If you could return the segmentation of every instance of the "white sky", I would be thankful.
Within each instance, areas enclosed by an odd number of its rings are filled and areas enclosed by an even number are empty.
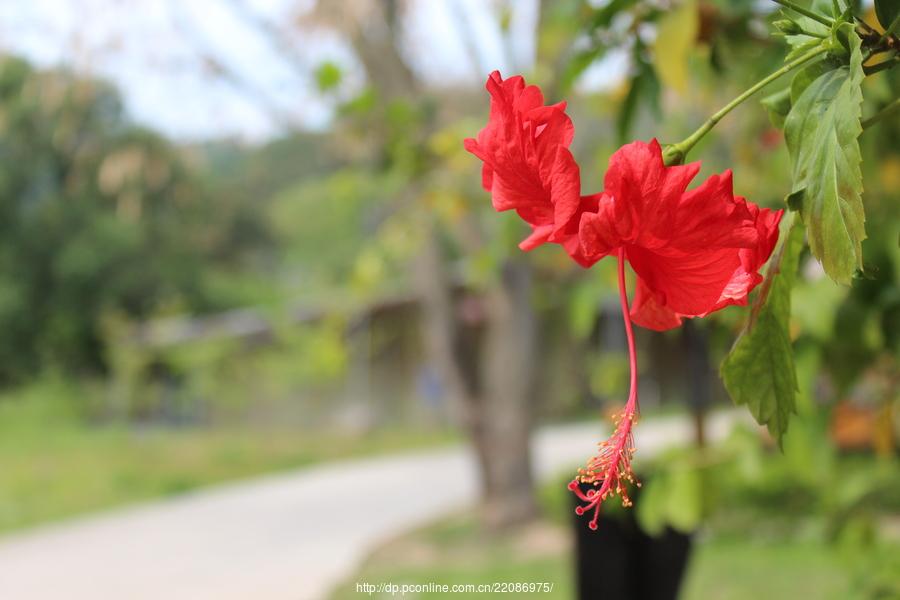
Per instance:
[[[0,50],[22,55],[42,66],[65,64],[112,80],[120,89],[132,118],[182,140],[233,136],[257,141],[277,134],[280,127],[271,110],[306,128],[323,128],[329,123],[333,98],[320,95],[314,84],[313,69],[327,59],[343,66],[346,80],[337,97],[346,97],[362,84],[362,74],[348,44],[330,30],[286,25],[310,8],[313,0],[0,0]],[[410,0],[411,6],[404,27],[404,49],[418,72],[433,83],[468,82],[479,86],[486,72],[496,67],[505,73],[527,69],[532,64],[536,3],[532,0],[513,0],[512,47],[506,52],[491,3],[484,0]],[[245,20],[247,14],[233,8],[243,4],[251,12],[281,27],[293,27],[293,60]],[[591,87],[608,85],[620,77],[625,63],[616,57],[586,74]],[[197,57],[205,53],[224,65],[241,80],[238,86],[212,73]],[[470,26],[479,65],[474,65],[460,31]],[[342,2],[349,8],[356,3],[374,0],[321,0]]]

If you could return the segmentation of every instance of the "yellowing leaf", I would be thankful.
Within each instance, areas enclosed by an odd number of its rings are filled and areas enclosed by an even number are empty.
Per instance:
[[[879,33],[883,33],[884,28],[880,26],[876,13],[874,4],[868,8],[862,18],[863,22],[864,21],[872,27]]]
[[[689,55],[697,37],[698,29],[698,12],[695,0],[686,0],[677,8],[671,11],[661,19],[657,32],[657,37],[654,44],[655,68],[660,78],[665,85],[681,93],[687,91],[688,81],[688,63]]]
[[[900,158],[889,156],[883,159],[880,166],[880,173],[881,185],[886,189],[900,189]]]

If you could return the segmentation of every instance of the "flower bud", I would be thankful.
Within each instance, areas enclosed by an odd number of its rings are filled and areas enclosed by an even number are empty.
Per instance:
[[[789,19],[783,19],[773,22],[774,27],[782,33],[789,35],[799,34],[803,32],[802,31],[799,25],[795,22]]]

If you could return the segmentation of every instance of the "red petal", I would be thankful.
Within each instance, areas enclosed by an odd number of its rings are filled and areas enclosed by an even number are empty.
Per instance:
[[[517,76],[504,80],[496,70],[488,78],[486,88],[492,97],[489,121],[475,139],[465,139],[465,148],[483,161],[482,185],[491,192],[493,206],[497,211],[515,210],[534,230],[521,246],[529,249],[548,241],[560,243],[581,263],[585,262],[578,243],[570,239],[577,231],[577,222],[581,205],[579,168],[568,148],[574,135],[571,119],[565,114],[566,103],[545,106],[542,91],[536,86],[526,86],[523,77]]]
[[[549,225],[533,227],[532,235],[529,235],[526,239],[519,243],[519,248],[524,251],[529,251],[546,242],[552,231],[553,227]]]
[[[600,199],[598,213],[585,213],[581,215],[579,230],[579,237],[584,255],[597,260],[614,252],[621,245],[621,239],[615,229],[615,222],[611,216],[612,199],[605,195]]]
[[[485,190],[489,191],[492,189],[493,173],[493,169],[489,165],[485,163],[482,168],[482,185]]]
[[[631,313],[636,323],[649,328],[662,330],[677,326],[684,317],[703,316],[730,304],[745,304],[749,293],[762,279],[757,271],[768,258],[776,242],[781,213],[772,213],[733,195],[731,171],[712,176],[695,189],[686,192],[686,187],[699,170],[699,164],[664,167],[661,149],[655,139],[648,143],[634,142],[619,149],[611,158],[605,181],[606,188],[595,212],[581,215],[579,235],[584,255],[594,261],[624,246],[627,257],[638,277],[638,285]]]
[[[570,256],[581,266],[585,268],[588,268],[594,264],[599,259],[586,256],[583,251],[579,236],[576,234],[572,234],[563,239],[559,242]]]
[[[699,248],[722,247],[751,248],[756,245],[759,237],[755,223],[755,217],[744,198],[734,198],[732,186],[732,172],[726,169],[725,173],[712,175],[698,187],[683,194],[677,206],[676,217],[670,227],[678,232],[678,236],[672,236],[670,245],[688,251]]]
[[[711,248],[687,253],[679,251],[653,251],[637,246],[629,246],[626,251],[627,258],[638,275],[656,295],[663,305],[684,316],[700,316],[710,312],[722,297],[723,292],[741,267],[738,248]]]
[[[580,172],[577,163],[569,150],[559,145],[549,180],[550,184],[551,197],[554,213],[554,233],[561,232],[575,215],[581,203],[580,186]]]
[[[614,219],[615,229],[623,244],[637,242],[648,247],[654,247],[664,240],[671,237],[679,202],[688,184],[700,169],[698,163],[666,168],[663,162],[661,149],[655,138],[649,143],[637,141],[624,146],[611,156],[605,179],[605,194],[614,199],[614,211],[609,216]]]
[[[681,325],[682,319],[678,314],[662,304],[653,292],[642,279],[638,278],[636,289],[630,312],[631,320],[638,325],[653,330],[664,331]]]

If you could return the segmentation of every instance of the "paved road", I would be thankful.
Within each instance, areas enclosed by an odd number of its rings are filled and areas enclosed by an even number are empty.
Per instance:
[[[350,575],[367,552],[385,538],[473,502],[476,497],[476,479],[473,458],[463,447],[337,463],[215,488],[174,499],[37,529],[0,540],[0,597],[4,600],[207,600],[257,599],[294,600],[323,597],[335,583]],[[548,426],[537,434],[533,450],[539,474],[545,476],[579,466],[593,450],[598,437],[597,425]],[[640,455],[646,456],[674,442],[689,439],[690,426],[683,418],[641,422],[636,435]],[[709,425],[711,437],[724,436],[735,416],[731,413],[714,416]]]

